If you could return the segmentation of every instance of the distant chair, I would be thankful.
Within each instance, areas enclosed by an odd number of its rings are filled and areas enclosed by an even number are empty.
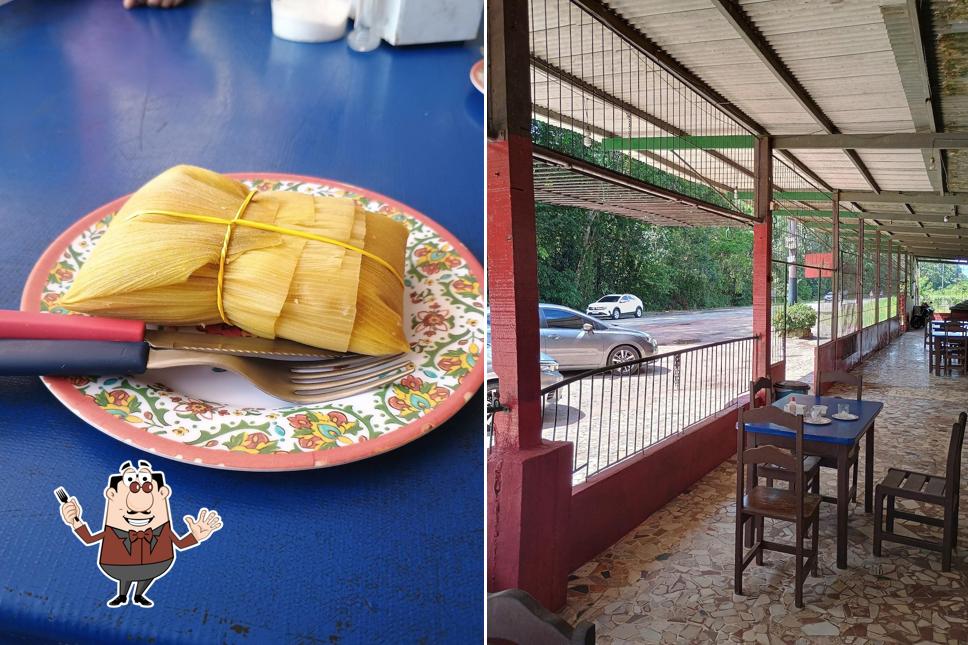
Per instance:
[[[818,557],[819,495],[805,493],[803,442],[803,417],[787,413],[771,405],[750,410],[740,410],[737,428],[737,468],[734,590],[737,595],[743,595],[742,580],[743,571],[755,559],[758,565],[763,565],[763,554],[767,549],[795,556],[795,606],[803,608],[803,584],[808,573],[819,574]],[[792,453],[777,446],[769,445],[746,448],[746,423],[757,424],[772,424],[784,427],[795,433],[795,447]],[[747,486],[745,471],[747,466],[756,467],[760,464],[774,465],[794,473],[788,490],[759,485],[758,479]],[[764,539],[764,518],[792,522],[795,526],[795,541],[793,545],[771,542]],[[743,527],[751,518],[755,527],[755,543],[748,553],[744,552]],[[803,544],[810,530],[811,547],[806,550]]]
[[[528,593],[520,589],[509,589],[500,592],[488,594],[487,603],[487,628],[488,642],[505,641],[522,645],[595,645],[595,627],[592,623],[580,622],[573,628],[565,621],[543,607]]]
[[[854,386],[856,390],[856,400],[861,402],[863,390],[863,381],[862,376],[842,371],[821,372],[819,380],[820,392],[824,392],[824,385],[837,383]],[[856,502],[858,484],[859,456],[859,444],[854,446],[848,457],[852,471],[852,486],[849,492],[851,501]],[[820,466],[833,469],[837,468],[836,458],[831,457],[825,457],[820,459]],[[837,498],[823,495],[822,500],[829,503],[837,503]]]
[[[965,326],[959,322],[948,321],[940,324],[933,334],[929,363],[929,371],[933,367],[936,375],[940,375],[942,368],[949,377],[954,366],[960,367],[963,374],[966,368],[966,351]]]
[[[875,518],[873,553],[880,558],[882,541],[888,541],[938,551],[942,554],[942,571],[950,571],[952,551],[957,547],[958,521],[960,494],[961,454],[968,415],[963,411],[952,427],[944,477],[929,475],[908,470],[890,469],[883,481],[876,486],[874,514]],[[940,543],[893,533],[896,518],[942,528],[942,539]],[[909,499],[943,508],[943,518],[930,517],[895,509],[895,498]],[[885,497],[887,502],[886,526],[883,521]]]
[[[766,405],[772,404],[774,400],[774,388],[772,380],[767,377],[762,377],[750,383],[750,407],[753,408],[759,407],[757,399],[757,396],[760,391],[765,391],[765,394],[763,403]]]

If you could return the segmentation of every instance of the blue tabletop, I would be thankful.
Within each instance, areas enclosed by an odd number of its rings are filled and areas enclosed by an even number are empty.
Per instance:
[[[883,403],[874,401],[798,394],[788,394],[772,404],[776,407],[783,408],[795,397],[798,404],[807,406],[807,413],[811,405],[827,405],[826,417],[838,413],[838,405],[848,404],[851,414],[859,416],[855,421],[842,421],[832,418],[831,423],[826,425],[816,425],[804,423],[804,440],[841,444],[854,444],[869,426],[883,407]],[[761,425],[757,424],[746,424],[745,431],[762,434],[786,437],[794,437],[794,432],[772,424]]]
[[[483,630],[483,504],[482,395],[425,438],[381,457],[337,468],[293,473],[261,474],[202,469],[145,454],[86,426],[55,400],[37,379],[0,377],[0,641],[272,643],[480,642]],[[468,70],[481,56],[480,43],[394,49],[385,45],[371,54],[355,54],[342,42],[306,46],[272,38],[268,0],[199,0],[177,10],[122,10],[120,0],[13,2],[0,8],[0,308],[17,308],[24,280],[42,250],[74,220],[179,162],[225,171],[274,171],[326,177],[369,188],[404,202],[444,224],[480,258],[483,254],[483,99],[469,83]],[[125,460],[141,458],[164,470],[172,489],[172,513],[177,519],[202,507],[217,508],[225,524],[210,540],[179,555],[173,569],[149,591],[155,608],[105,608],[115,586],[96,569],[97,549],[84,547],[61,521],[52,489],[61,484],[79,498],[91,527],[100,527],[107,477]]]

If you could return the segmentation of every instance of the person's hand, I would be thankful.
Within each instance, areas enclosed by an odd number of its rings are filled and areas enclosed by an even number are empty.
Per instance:
[[[177,6],[181,4],[184,0],[123,0],[123,5],[125,9],[130,9],[139,6],[145,5],[153,7],[157,7],[168,8]]]
[[[80,524],[81,507],[75,496],[71,497],[67,502],[61,505],[61,516],[66,525],[73,527]]]
[[[193,519],[190,515],[185,515],[184,520],[191,533],[199,543],[205,540],[215,531],[222,527],[221,519],[216,512],[202,508],[198,514],[197,519]]]

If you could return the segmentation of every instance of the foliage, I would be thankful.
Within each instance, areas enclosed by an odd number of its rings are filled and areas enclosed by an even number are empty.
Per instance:
[[[961,266],[943,263],[919,263],[918,268],[918,286],[922,300],[936,301],[948,301],[959,302],[968,298],[968,280]]]
[[[536,214],[539,289],[542,300],[583,310],[586,305],[607,293],[632,293],[641,298],[646,310],[691,309],[750,305],[752,301],[752,229],[731,227],[713,228],[658,227],[630,218],[576,208],[537,203]]]
[[[813,308],[803,303],[797,303],[789,306],[784,310],[780,309],[774,314],[773,321],[773,327],[777,329],[791,330],[802,329],[809,329],[816,323],[817,317],[817,313]]]
[[[531,130],[532,140],[535,144],[546,147],[595,164],[601,167],[615,171],[679,193],[701,199],[709,203],[733,209],[741,208],[749,212],[751,206],[745,202],[733,203],[714,189],[704,184],[679,177],[644,162],[620,151],[605,150],[601,142],[593,139],[586,139],[581,133],[558,127],[541,121],[533,120]]]

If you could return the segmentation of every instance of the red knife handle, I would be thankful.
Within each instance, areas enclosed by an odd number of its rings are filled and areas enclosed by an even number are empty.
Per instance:
[[[85,340],[92,340],[126,342],[140,342],[144,340],[144,322],[141,321],[76,315],[63,315],[46,313],[0,310],[0,338],[9,339]]]

